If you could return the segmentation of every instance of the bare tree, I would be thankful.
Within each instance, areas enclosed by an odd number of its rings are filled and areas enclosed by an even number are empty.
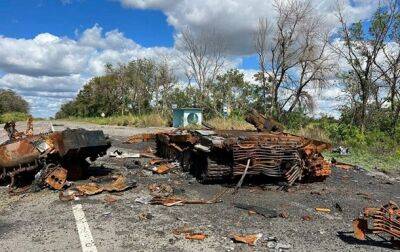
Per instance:
[[[256,79],[260,81],[262,86],[262,96],[264,111],[264,113],[267,113],[268,105],[268,98],[267,96],[269,92],[270,88],[268,83],[267,68],[268,43],[268,36],[270,31],[268,22],[267,18],[260,18],[258,22],[256,31],[254,35],[254,47],[256,51],[258,57],[259,71],[256,76]],[[272,114],[272,110],[270,108],[270,114]]]
[[[365,130],[367,115],[367,107],[370,99],[374,92],[378,93],[376,84],[381,79],[378,77],[374,77],[374,73],[378,57],[384,48],[386,38],[388,34],[389,28],[393,23],[395,19],[396,13],[397,0],[396,0],[387,6],[389,6],[388,10],[383,12],[382,7],[377,11],[371,23],[371,27],[368,33],[364,32],[362,23],[359,22],[349,25],[344,15],[342,6],[338,3],[337,6],[337,16],[341,26],[341,43],[333,43],[332,47],[339,56],[345,59],[351,70],[351,74],[353,74],[357,81],[351,83],[359,86],[354,90],[359,90],[359,95],[361,102],[361,112],[359,125],[363,131]]]
[[[329,38],[329,31],[323,29],[324,25],[323,19],[315,14],[304,19],[305,22],[299,27],[300,33],[298,38],[299,48],[298,57],[296,60],[298,63],[295,68],[296,69],[295,78],[290,75],[288,77],[289,81],[287,81],[288,86],[287,89],[291,90],[291,94],[282,105],[282,110],[288,103],[290,105],[286,112],[292,112],[297,105],[312,110],[314,106],[313,97],[306,89],[307,88],[321,89],[329,85],[329,81],[334,69],[335,65],[332,59],[332,54],[328,53],[327,49]]]
[[[298,107],[305,107],[309,109],[313,108],[313,102],[312,95],[306,90],[312,87],[317,88],[324,86],[328,84],[327,75],[331,72],[333,65],[329,59],[330,55],[327,55],[328,31],[323,29],[324,25],[323,18],[317,15],[310,2],[311,1],[291,0],[286,1],[275,1],[274,5],[277,12],[277,16],[276,20],[270,28],[266,20],[260,20],[257,29],[255,36],[255,47],[259,59],[260,73],[259,79],[264,87],[268,87],[268,90],[271,96],[271,108],[270,113],[278,118],[285,112],[291,112]],[[266,101],[265,93],[262,98]]]
[[[189,69],[185,72],[190,74],[197,85],[202,95],[201,100],[209,96],[210,86],[215,80],[218,75],[225,64],[225,44],[222,38],[214,31],[194,33],[188,28],[186,30],[182,31],[178,48],[181,52],[183,61],[188,68]]]

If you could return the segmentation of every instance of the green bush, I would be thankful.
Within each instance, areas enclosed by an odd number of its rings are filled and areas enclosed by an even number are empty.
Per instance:
[[[7,113],[0,115],[0,123],[3,123],[11,121],[16,121],[14,122],[21,121],[26,121],[28,119],[29,115],[24,113],[16,112],[12,112],[14,113]]]
[[[365,144],[365,135],[356,127],[351,125],[339,123],[337,122],[321,121],[317,124],[323,129],[324,129],[329,139],[335,144],[341,144],[353,146],[354,145]]]
[[[294,112],[287,114],[284,115],[280,120],[280,122],[284,125],[286,129],[295,130],[297,130],[306,127],[312,120],[311,118],[305,115],[305,113],[300,111],[301,112]]]

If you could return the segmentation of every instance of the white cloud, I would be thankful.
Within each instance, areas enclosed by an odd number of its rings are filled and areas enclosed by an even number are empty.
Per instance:
[[[55,114],[62,103],[75,97],[80,88],[92,77],[104,74],[104,66],[108,63],[115,64],[124,63],[141,58],[147,58],[157,60],[168,60],[179,76],[184,76],[177,50],[173,48],[157,47],[145,48],[136,43],[117,30],[108,31],[104,33],[100,26],[96,25],[80,33],[77,39],[56,36],[48,33],[39,34],[32,39],[17,39],[0,36],[0,88],[13,89],[26,98],[31,104],[31,112],[36,116],[51,116]],[[227,67],[236,67],[240,62],[234,59],[227,61]]]
[[[271,19],[276,15],[274,9],[274,0],[268,0],[184,0],[118,0],[126,7],[144,9],[158,9],[165,13],[168,23],[174,27],[178,33],[187,27],[195,32],[206,31],[214,29],[226,40],[229,52],[236,55],[250,54],[253,52],[252,45],[252,36],[259,18],[267,17]],[[380,2],[376,0],[342,0],[344,11],[349,21],[353,21],[370,17]],[[336,1],[328,0],[311,0],[318,13],[325,17],[328,25],[338,22],[335,14],[336,6]]]
[[[82,86],[92,77],[104,73],[104,67],[106,63],[118,64],[141,58],[159,59],[163,57],[171,58],[173,62],[177,65],[176,52],[173,48],[158,47],[150,48],[144,48],[125,36],[116,29],[103,33],[101,26],[96,25],[91,28],[85,30],[75,39],[60,37],[47,33],[39,34],[32,39],[17,39],[0,36],[0,88],[13,89],[26,98],[31,102],[31,110],[35,116],[54,115],[62,103],[74,97]]]
[[[92,52],[91,48],[79,46],[76,41],[65,38],[60,38],[47,33],[37,35],[34,39],[17,39],[0,36],[0,69],[7,73],[23,74],[31,76],[39,76],[43,75],[50,76],[63,76],[69,74],[79,73],[84,65],[86,64],[87,56]]]

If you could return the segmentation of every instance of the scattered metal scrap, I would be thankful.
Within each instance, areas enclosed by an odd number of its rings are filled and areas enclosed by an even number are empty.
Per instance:
[[[207,236],[207,235],[203,233],[189,233],[185,235],[185,239],[192,240],[203,240],[208,237]]]
[[[174,190],[170,185],[166,184],[159,184],[153,183],[148,186],[150,193],[153,197],[167,197],[171,196],[174,192]]]
[[[102,131],[89,131],[82,129],[68,129],[63,131],[38,134],[39,135],[33,135],[32,119],[29,119],[26,133],[18,132],[15,128],[15,122],[7,122],[4,127],[8,134],[9,138],[6,142],[0,145],[0,180],[10,178],[10,191],[12,191],[17,179],[29,174],[35,174],[36,183],[41,187],[47,185],[55,189],[61,189],[68,178],[72,180],[79,178],[87,165],[86,159],[88,158],[93,161],[97,158],[106,154],[106,150],[110,147],[110,142],[104,135]]]
[[[394,244],[395,238],[400,239],[400,208],[395,202],[391,201],[389,203],[379,208],[365,208],[363,212],[363,217],[353,220],[353,224],[354,232],[355,237],[360,240],[365,240],[368,233],[380,234],[384,233],[390,236]],[[372,228],[368,228],[368,221],[372,221]]]
[[[72,188],[68,188],[68,189],[64,191],[59,193],[60,200],[64,201],[68,201],[77,199],[80,197],[84,197],[93,195],[98,194],[104,191],[111,192],[121,192],[127,190],[136,186],[136,181],[129,179],[122,175],[110,175],[112,176],[105,177],[102,182],[98,183],[93,182],[84,184],[76,185]]]
[[[252,246],[256,245],[257,241],[261,238],[262,238],[263,234],[259,233],[258,234],[244,235],[233,235],[232,239],[236,242],[248,244],[248,245]]]
[[[203,233],[204,232],[196,231],[197,228],[191,228],[185,225],[185,226],[178,228],[173,229],[172,232],[175,236],[178,236],[183,234],[185,235],[185,239],[192,240],[199,240],[201,241],[208,237],[209,236]]]

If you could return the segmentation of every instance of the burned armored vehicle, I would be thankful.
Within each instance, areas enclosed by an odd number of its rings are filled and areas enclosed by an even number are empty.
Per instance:
[[[62,131],[45,133],[34,135],[33,132],[32,121],[28,121],[28,127],[26,133],[18,132],[15,128],[15,123],[11,122],[6,124],[4,127],[8,134],[9,138],[6,142],[0,145],[0,181],[10,179],[10,191],[15,186],[20,178],[34,175],[35,181],[42,185],[48,185],[53,188],[57,189],[61,189],[67,180],[75,180],[82,176],[86,167],[88,166],[87,159],[94,160],[100,156],[105,155],[107,150],[110,146],[110,142],[103,133],[102,131],[89,131],[82,129],[69,129]]]
[[[281,132],[230,131],[219,131],[201,130],[193,131],[177,130],[172,132],[158,134],[156,139],[158,155],[165,158],[178,159],[184,169],[193,173],[200,181],[209,182],[229,179],[241,176],[245,173],[249,175],[263,175],[278,178],[286,181],[288,185],[292,185],[295,181],[321,181],[331,174],[330,163],[325,161],[321,153],[325,149],[332,147],[327,143]]]

